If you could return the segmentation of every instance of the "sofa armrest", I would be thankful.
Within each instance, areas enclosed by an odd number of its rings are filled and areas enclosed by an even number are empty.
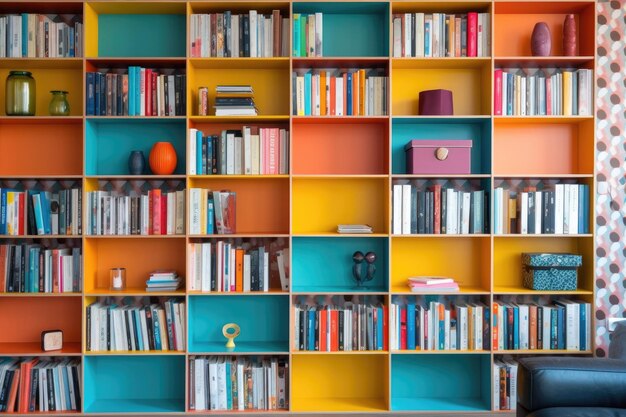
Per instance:
[[[568,357],[534,357],[520,359],[518,370],[518,402],[524,409],[531,411],[551,407],[605,407],[626,408],[626,360]]]

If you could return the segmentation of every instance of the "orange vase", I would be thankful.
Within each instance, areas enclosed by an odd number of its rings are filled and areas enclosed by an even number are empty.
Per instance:
[[[156,142],[152,148],[149,157],[149,164],[153,174],[160,175],[170,175],[175,171],[177,160],[176,152],[172,144],[168,142]]]

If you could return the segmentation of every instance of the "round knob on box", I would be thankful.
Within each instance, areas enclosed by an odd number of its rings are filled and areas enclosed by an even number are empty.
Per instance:
[[[436,158],[441,161],[447,159],[449,152],[450,151],[446,148],[442,147],[436,149],[435,154]]]

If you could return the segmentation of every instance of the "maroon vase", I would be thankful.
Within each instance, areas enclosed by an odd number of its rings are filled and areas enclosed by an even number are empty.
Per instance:
[[[551,51],[551,34],[550,30],[548,26],[545,22],[540,22],[535,25],[532,33],[531,40],[531,51],[533,56],[549,56]]]
[[[576,56],[577,31],[576,26],[575,18],[573,14],[568,14],[565,18],[563,26],[563,56]]]

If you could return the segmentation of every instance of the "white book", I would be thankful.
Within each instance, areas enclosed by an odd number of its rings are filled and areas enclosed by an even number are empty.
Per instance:
[[[402,200],[403,188],[401,184],[394,184],[393,187],[393,234],[402,234]]]
[[[520,114],[523,116],[527,115],[527,79],[525,75],[522,75],[520,81],[521,81],[520,86],[520,93],[521,97],[520,104]]]
[[[411,184],[403,184],[402,187],[402,234],[406,235],[411,234]]]
[[[555,227],[554,234],[564,234],[564,195],[565,191],[564,188],[564,184],[556,184],[554,188],[555,188],[555,200],[554,221]]]
[[[217,361],[219,360],[215,357],[209,358],[209,392],[210,406],[210,410],[219,410],[218,391],[218,366]]]
[[[202,411],[207,409],[205,401],[205,368],[204,363],[205,359],[201,358],[194,358],[194,387],[195,409],[197,411]]]
[[[251,137],[251,131],[250,127],[244,126],[242,131],[243,135],[243,174],[248,175],[252,174],[252,160]]]
[[[226,174],[231,175],[235,174],[235,137],[234,133],[228,132],[226,136]]]
[[[461,234],[469,234],[470,218],[471,197],[471,193],[467,192],[462,192],[462,211]]]
[[[185,304],[183,303],[174,302],[173,305],[174,315],[175,339],[176,350],[181,351],[185,351],[185,337],[184,314]]]
[[[314,35],[315,43],[315,57],[323,57],[323,14],[319,12],[315,13],[315,31]]]
[[[552,307],[548,306],[541,306],[543,313],[543,318],[542,329],[539,330],[542,331],[542,342],[543,346],[542,346],[544,350],[550,349],[551,329],[551,315]]]
[[[535,222],[534,226],[535,234],[542,234],[542,221],[544,212],[543,211],[543,192],[539,191],[534,192],[535,216]]]
[[[251,290],[251,255],[249,254],[244,254],[243,259],[243,292],[247,292]]]
[[[286,261],[288,264],[288,249],[284,249],[277,252],[277,261],[281,286],[282,291],[289,291],[288,278],[286,275],[286,267],[285,269]]]
[[[496,411],[500,410],[500,369],[501,365],[498,360],[494,360],[493,367],[493,383],[492,410]]]
[[[243,152],[243,138],[239,136],[234,136],[234,150],[233,154],[234,162],[234,174],[239,175],[243,174],[242,158]]]
[[[225,358],[221,357],[218,361],[217,366],[217,400],[218,410],[226,410],[227,408],[226,377],[226,369]]]
[[[166,194],[167,202],[167,224],[166,231],[167,235],[172,235],[175,233],[176,213],[176,192],[170,192]],[[130,218],[130,214],[128,209],[130,208],[130,201],[128,197],[126,197],[126,204],[127,209],[128,219]],[[127,221],[126,224],[127,229],[126,234],[130,234],[130,221]]]
[[[189,128],[189,148],[188,167],[188,171],[190,175],[197,175],[197,169],[196,171],[197,166],[196,162],[198,157],[196,146],[197,142],[196,143],[197,132],[198,130],[194,128]]]
[[[233,36],[231,36],[231,51],[232,57],[239,57],[239,33],[240,15],[234,13],[231,17],[231,24],[232,32]]]
[[[485,34],[484,33],[484,13],[478,13],[477,16],[477,35],[476,33],[477,39],[477,57],[484,57],[483,44]]]
[[[206,292],[210,292],[211,290],[211,243],[203,243],[199,246],[201,246],[201,272],[201,291]]]
[[[431,49],[432,57],[440,57],[440,48],[439,44],[440,36],[440,13],[433,13],[432,18],[432,23],[431,38],[432,42]]]
[[[451,337],[450,330],[450,312],[447,308],[444,311],[444,331],[445,335],[444,340],[444,349],[446,350],[450,350],[450,341]]]
[[[569,207],[569,234],[579,234],[578,221],[578,201],[579,197],[578,192],[579,188],[578,184],[569,184],[568,186],[570,190]]]
[[[239,391],[237,409],[241,411],[245,410],[245,405],[243,391],[245,389],[244,380],[244,365],[242,357],[238,357],[236,367],[237,365],[237,386]]]
[[[336,101],[336,115],[338,116],[342,116],[344,115],[344,111],[343,104],[344,103],[343,92],[344,88],[343,83],[343,78],[339,77],[336,77],[336,95],[335,93]]]
[[[504,315],[504,311],[501,305],[499,305],[498,314],[498,326],[499,324],[498,330],[499,328],[498,335],[498,350],[505,350],[504,341],[504,327],[506,324]]]
[[[249,10],[249,24],[250,40],[249,38],[250,46],[250,57],[258,57],[257,51],[258,49],[257,41],[258,35],[257,10]]]
[[[414,17],[415,21],[416,33],[415,35],[416,39],[416,49],[414,52],[416,57],[424,57],[424,13],[415,13]]]
[[[507,102],[508,104],[507,98],[508,90],[507,88],[508,84],[507,80],[508,76],[507,72],[503,71],[502,74],[502,104],[501,102],[502,110],[502,115],[508,115],[508,107]]]
[[[402,23],[400,18],[397,17],[393,19],[393,57],[402,57],[402,34],[401,27]]]
[[[563,234],[570,234],[570,214],[571,200],[570,202],[571,196],[571,188],[570,184],[564,184],[563,187],[564,191],[563,196],[562,212],[563,220]]]
[[[147,326],[146,313],[144,309],[140,309],[140,323],[142,334],[143,348],[144,352],[150,350],[149,343],[149,339],[148,335]]]
[[[410,57],[414,56],[412,48],[412,13],[405,13],[404,17],[405,23],[404,53],[404,57]]]
[[[474,333],[474,340],[475,344],[474,349],[477,350],[483,350],[483,306],[477,305],[473,308],[474,318],[474,327],[473,325]]]
[[[529,349],[529,305],[519,304],[519,347],[521,350],[525,350]]]

